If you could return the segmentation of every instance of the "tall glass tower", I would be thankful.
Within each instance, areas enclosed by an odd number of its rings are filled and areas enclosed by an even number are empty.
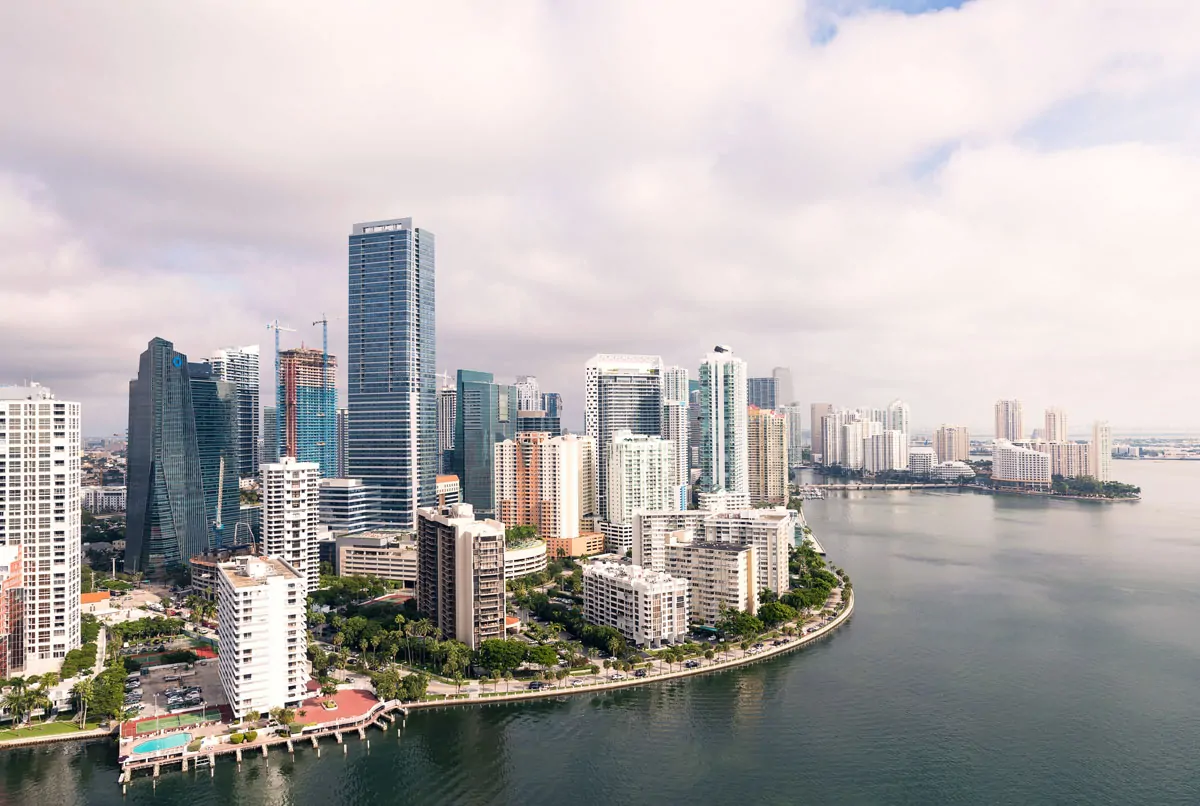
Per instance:
[[[661,356],[643,355],[598,354],[586,363],[585,433],[595,439],[598,458],[598,493],[600,516],[608,518],[608,454],[613,435],[619,430],[629,430],[633,435],[656,436],[662,434],[663,366]]]
[[[701,492],[719,492],[748,493],[748,393],[746,363],[733,355],[729,347],[718,345],[703,361],[700,368],[701,427],[699,488]]]
[[[277,426],[277,440],[281,456],[291,456],[301,462],[311,462],[320,465],[320,477],[337,477],[338,436],[337,425],[336,358],[312,347],[281,351],[279,377],[277,381],[277,410],[280,414]]]
[[[215,379],[235,383],[237,391],[238,446],[237,472],[241,477],[256,478],[259,472],[260,406],[260,352],[259,345],[222,348],[215,351],[210,359]]]
[[[205,519],[204,492],[190,382],[186,356],[175,351],[172,343],[161,338],[153,338],[140,358],[138,377],[130,382],[127,489],[126,570],[155,574],[169,566],[186,563],[192,556],[205,553],[209,549],[208,526]]]
[[[207,363],[189,363],[188,368],[197,442],[204,496],[204,514],[208,529],[208,544],[212,549],[234,544],[240,512],[239,463],[241,443],[239,437],[240,405],[238,384],[214,378],[213,367]]]
[[[492,373],[458,370],[455,428],[454,469],[459,478],[462,500],[472,505],[477,515],[493,518],[495,511],[494,480],[494,445],[515,437],[518,420],[518,391],[515,386],[495,384]]]
[[[348,474],[380,489],[380,520],[385,525],[403,528],[416,527],[415,508],[435,505],[438,462],[435,326],[435,243],[433,233],[413,227],[411,217],[355,224],[349,239]]]

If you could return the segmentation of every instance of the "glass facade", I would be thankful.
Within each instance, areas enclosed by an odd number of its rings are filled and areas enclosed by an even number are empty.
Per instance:
[[[597,443],[600,453],[598,487],[601,513],[608,513],[608,446],[611,442],[613,434],[620,430],[628,430],[636,435],[659,436],[662,431],[662,394],[660,370],[655,368],[639,372],[617,371],[600,374],[597,381],[598,397],[598,422]]]
[[[141,355],[138,377],[130,382],[127,493],[126,570],[154,574],[168,566],[181,564],[208,549],[208,527],[205,521],[204,492],[186,355],[175,352],[171,342],[155,337]]]
[[[262,415],[263,426],[262,431],[262,453],[260,459],[260,464],[273,463],[279,459],[279,430],[278,409],[274,407],[264,407]],[[255,475],[259,475],[257,469]]]
[[[411,218],[355,224],[349,239],[348,474],[380,490],[380,521],[389,527],[416,528],[416,508],[434,505],[438,465],[435,324],[435,241],[432,233],[413,227]]]
[[[516,433],[537,432],[543,432],[550,433],[552,437],[562,436],[561,419],[556,416],[551,416],[547,413],[543,416],[518,416],[517,422]]]
[[[777,406],[777,381],[775,377],[748,378],[748,405],[764,409],[776,410]]]
[[[479,517],[495,517],[494,487],[494,444],[515,437],[518,420],[517,392],[514,386],[495,384],[491,373],[463,370],[457,372],[457,408],[455,422],[455,447],[454,451],[455,473],[459,477],[462,501],[472,505]]]
[[[240,408],[237,384],[215,378],[211,364],[188,364],[198,453],[204,494],[204,514],[208,529],[208,550],[234,545],[240,512],[239,463],[241,442],[239,438]]]
[[[258,476],[259,470],[258,465],[260,430],[260,354],[258,345],[225,348],[214,352],[211,362],[215,379],[236,383],[237,395],[238,442],[237,472],[242,477],[253,478]]]
[[[338,477],[338,426],[336,378],[336,357],[315,349],[302,348],[281,351],[279,377],[277,381],[277,440],[281,456],[291,456],[299,461],[319,464],[321,477]]]

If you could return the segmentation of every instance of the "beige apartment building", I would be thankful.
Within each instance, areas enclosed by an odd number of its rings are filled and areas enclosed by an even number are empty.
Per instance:
[[[750,499],[755,504],[785,505],[788,499],[788,442],[785,416],[769,409],[763,409],[751,406],[748,415],[748,479]]]
[[[371,575],[387,580],[401,582],[406,590],[415,590],[418,574],[418,542],[411,531],[386,529],[337,536],[336,541],[337,573],[341,576]]]
[[[942,425],[935,431],[933,443],[938,463],[957,461],[968,461],[970,453],[970,441],[968,429],[964,426],[948,425]]]
[[[505,637],[505,524],[492,519],[476,520],[473,507],[464,503],[441,509],[418,508],[418,559],[417,596],[419,609],[428,615],[445,639],[456,639],[476,650],[483,640]]]
[[[690,620],[711,627],[715,626],[723,609],[734,609],[754,613],[759,609],[756,582],[757,564],[755,546],[695,540],[690,532],[681,529],[669,535],[665,548],[665,571],[669,576],[686,578],[690,584]]]

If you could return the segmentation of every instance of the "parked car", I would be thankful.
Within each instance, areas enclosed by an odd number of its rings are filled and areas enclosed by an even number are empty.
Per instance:
[[[539,690],[545,687],[546,684],[541,681],[534,681],[528,684],[529,690]]]
[[[179,675],[166,675],[163,679],[164,682],[175,682],[181,679]]]
[[[696,668],[700,666],[700,662],[694,659],[693,660],[689,660],[683,665],[687,668]]]
[[[634,671],[634,676],[638,678],[643,678],[648,675],[648,671],[644,668],[640,668]]]
[[[610,679],[613,681],[617,681],[625,679],[625,674],[618,672],[611,674]]]

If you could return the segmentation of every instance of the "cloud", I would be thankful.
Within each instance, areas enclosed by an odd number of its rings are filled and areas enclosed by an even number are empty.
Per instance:
[[[539,375],[545,388],[563,391],[573,424],[582,418],[583,361],[600,350],[651,352],[693,368],[713,343],[730,343],[759,372],[791,365],[800,397],[858,405],[907,397],[919,426],[952,420],[985,426],[1000,395],[1068,407],[1077,423],[1104,416],[1121,427],[1197,427],[1198,388],[1185,371],[1200,350],[1187,322],[1200,294],[1190,266],[1199,211],[1196,101],[1200,98],[1200,8],[1189,2],[978,0],[963,4],[795,3],[512,3],[493,8],[476,4],[146,3],[13,6],[0,11],[0,283],[0,379],[34,376],[85,404],[87,431],[104,434],[124,427],[126,385],[147,339],[161,334],[195,357],[225,344],[270,343],[264,323],[276,316],[299,330],[284,343],[320,340],[310,322],[329,312],[332,350],[345,355],[346,237],[352,222],[408,215],[437,234],[439,366]]]

